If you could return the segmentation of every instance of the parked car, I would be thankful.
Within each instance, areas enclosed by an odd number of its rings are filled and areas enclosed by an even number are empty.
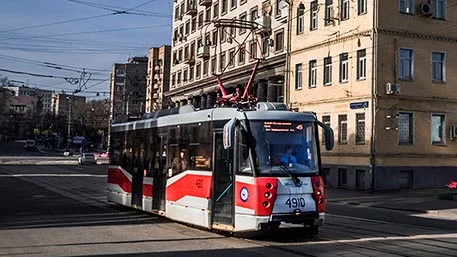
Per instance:
[[[96,164],[97,162],[94,154],[92,153],[82,153],[80,157],[78,159],[78,163],[81,164]]]

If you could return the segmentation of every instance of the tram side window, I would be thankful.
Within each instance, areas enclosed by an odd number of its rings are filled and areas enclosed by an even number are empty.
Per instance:
[[[120,165],[121,163],[121,140],[122,134],[120,133],[112,133],[111,137],[111,141],[110,146],[111,144],[110,155],[110,164],[115,165]]]
[[[238,130],[237,135],[237,136],[239,140],[239,145],[238,143],[239,149],[238,154],[239,166],[238,170],[239,174],[252,174],[252,170],[250,166],[249,151],[248,141],[247,134],[244,130]]]
[[[194,125],[189,128],[189,147],[188,145],[189,153],[189,169],[200,170],[211,170],[211,163],[210,159],[211,153],[211,136],[208,123],[204,123],[200,124]]]

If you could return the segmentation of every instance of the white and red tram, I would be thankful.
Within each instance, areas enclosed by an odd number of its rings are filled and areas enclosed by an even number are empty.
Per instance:
[[[323,224],[325,211],[325,198],[318,139],[318,125],[324,129],[327,150],[333,148],[333,131],[327,126],[318,121],[313,113],[303,113],[286,111],[283,104],[259,103],[256,110],[241,110],[234,108],[218,108],[203,110],[194,110],[192,105],[160,111],[153,114],[151,118],[112,125],[110,152],[111,163],[108,172],[108,201],[162,215],[170,219],[206,228],[234,232],[254,231],[279,226],[281,222],[301,224],[312,234],[317,234],[319,226]],[[184,151],[182,170],[174,170],[174,159],[179,156]],[[287,148],[294,157],[292,161],[285,159]]]

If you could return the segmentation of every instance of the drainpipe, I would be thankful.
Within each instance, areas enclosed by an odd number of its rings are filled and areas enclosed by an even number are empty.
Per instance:
[[[373,5],[372,12],[373,10],[372,27],[372,37],[371,35],[372,41],[372,63],[371,74],[372,72],[371,79],[371,124],[370,147],[370,162],[371,184],[371,191],[375,191],[375,164],[376,166],[375,157],[375,144],[374,140],[375,136],[375,103],[376,97],[375,99],[376,94],[375,83],[375,57],[377,52],[376,45],[376,27],[377,29],[376,20],[376,8],[378,1],[373,1]]]

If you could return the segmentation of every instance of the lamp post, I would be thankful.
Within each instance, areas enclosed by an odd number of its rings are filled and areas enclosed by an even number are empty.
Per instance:
[[[292,18],[293,12],[294,0],[282,0],[285,1],[288,5],[288,9],[287,28],[286,57],[285,72],[284,76],[285,90],[285,104],[291,108],[290,93],[290,74],[289,76],[290,70],[290,61],[291,47],[292,25],[292,20],[296,18]],[[297,11],[303,11],[305,8],[304,3],[300,2],[297,7]]]
[[[67,99],[69,103],[68,102],[69,107],[68,116],[67,133],[67,150],[69,150],[70,146],[71,128],[71,121],[72,103],[72,98],[71,96],[67,96],[66,99]]]

